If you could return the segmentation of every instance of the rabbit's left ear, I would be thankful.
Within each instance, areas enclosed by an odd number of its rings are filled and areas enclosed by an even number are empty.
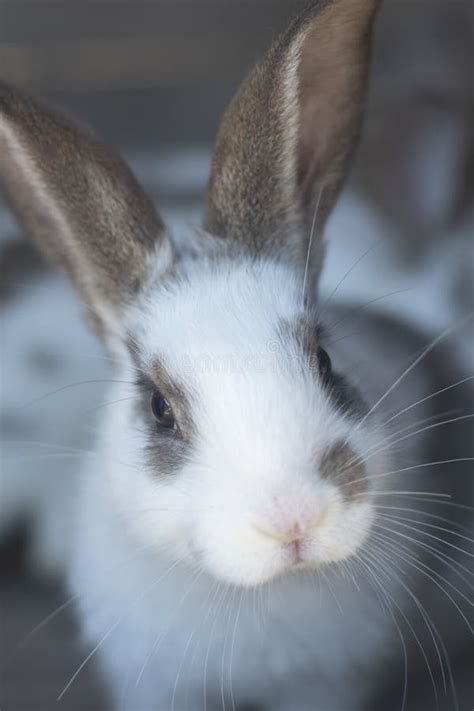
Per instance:
[[[320,230],[337,196],[359,133],[364,105],[372,25],[378,4],[378,0],[320,0],[312,3],[292,24],[246,80],[225,115],[217,137],[207,206],[206,229],[214,235],[239,241],[253,251],[278,250],[304,265],[315,207],[320,197],[316,230]],[[313,245],[311,271],[313,278],[318,274],[323,253],[322,240],[316,236]]]
[[[0,83],[0,183],[21,224],[47,256],[64,268],[77,290],[97,331],[107,341],[120,335],[124,310],[135,298],[148,279],[157,277],[169,267],[172,260],[172,247],[164,226],[152,203],[121,158],[100,141],[88,130],[14,88]]]

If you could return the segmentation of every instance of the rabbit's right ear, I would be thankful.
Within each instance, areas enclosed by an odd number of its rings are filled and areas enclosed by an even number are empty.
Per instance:
[[[51,259],[64,267],[78,291],[96,328],[106,339],[120,331],[120,318],[124,307],[131,303],[147,278],[168,268],[172,260],[172,249],[163,224],[152,203],[121,159],[94,138],[92,134],[13,88],[0,83],[0,183],[20,223]]]
[[[314,283],[321,264],[322,254],[321,229],[339,192],[359,133],[365,98],[373,20],[379,4],[378,0],[314,0],[275,43],[243,84],[226,113],[217,136],[207,206],[205,228],[213,235],[238,242],[254,252],[271,251],[288,257],[304,268],[311,234],[315,231],[310,264],[308,284]],[[312,224],[317,205],[317,222]]]

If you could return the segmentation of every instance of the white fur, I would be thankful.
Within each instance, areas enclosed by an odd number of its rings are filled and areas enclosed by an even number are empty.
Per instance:
[[[336,411],[315,376],[300,362],[293,341],[282,338],[279,328],[282,318],[292,323],[301,313],[301,281],[286,267],[270,262],[253,264],[244,260],[238,263],[191,262],[184,270],[184,277],[165,288],[152,289],[128,316],[147,371],[157,358],[193,397],[192,416],[197,434],[190,458],[180,472],[168,475],[144,465],[144,434],[137,423],[130,386],[118,384],[112,398],[118,402],[104,421],[99,459],[87,481],[78,522],[76,548],[71,574],[72,588],[79,596],[86,636],[100,649],[117,696],[123,691],[127,710],[168,709],[174,695],[177,709],[184,708],[188,691],[193,709],[201,708],[203,683],[212,692],[230,694],[230,677],[236,698],[263,698],[273,707],[310,709],[309,702],[317,692],[319,704],[331,703],[331,711],[350,708],[344,691],[337,682],[343,672],[350,675],[354,664],[365,666],[386,639],[382,610],[369,593],[357,594],[350,579],[337,587],[342,600],[333,600],[330,587],[314,577],[332,563],[348,559],[367,537],[372,518],[370,501],[347,502],[334,482],[321,480],[317,464],[329,445],[347,439],[356,453],[364,451],[371,439],[363,427],[352,433],[351,422]],[[256,592],[265,595],[269,621],[260,628],[254,606],[256,587],[274,580]],[[290,540],[296,524],[303,538],[297,566]],[[128,380],[130,366],[128,362],[118,380]],[[337,605],[344,607],[344,625],[339,615]],[[351,690],[351,710],[358,703]],[[330,577],[341,572],[328,568]],[[294,678],[294,687],[283,680]]]

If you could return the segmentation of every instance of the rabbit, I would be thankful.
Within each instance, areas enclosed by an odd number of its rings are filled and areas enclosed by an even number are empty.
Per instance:
[[[464,445],[469,419],[464,410],[468,380],[458,375],[454,356],[439,338],[432,342],[396,321],[318,299],[318,279],[324,260],[323,228],[345,179],[361,128],[370,60],[370,41],[378,4],[375,0],[317,0],[298,15],[241,86],[224,117],[217,136],[203,224],[189,245],[179,246],[124,163],[89,131],[6,84],[0,88],[0,183],[21,224],[48,257],[65,269],[80,297],[87,321],[118,363],[111,398],[114,404],[103,416],[96,455],[84,469],[73,518],[67,577],[89,651],[58,695],[63,700],[86,664],[98,657],[114,708],[135,711],[238,709],[342,711],[408,707],[416,695],[416,709],[456,708],[459,691],[452,664],[468,655],[470,638],[464,607],[468,598],[469,483],[464,474],[469,458]],[[438,432],[450,427],[449,448]]]

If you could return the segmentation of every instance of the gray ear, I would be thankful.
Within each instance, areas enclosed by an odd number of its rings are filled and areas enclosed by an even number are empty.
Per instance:
[[[100,332],[110,327],[109,321],[118,322],[122,308],[133,299],[153,264],[165,267],[171,259],[171,248],[163,225],[152,204],[121,159],[95,139],[92,134],[12,88],[0,83],[0,183],[21,224],[51,259],[63,265],[79,292]]]
[[[378,4],[377,0],[320,0],[313,3],[296,19],[246,80],[225,115],[217,137],[207,205],[205,228],[214,235],[235,239],[254,250],[282,250],[304,266],[315,207],[320,198],[309,273],[315,278],[319,270],[323,249],[319,233],[340,189],[360,130],[368,72],[371,29]]]

